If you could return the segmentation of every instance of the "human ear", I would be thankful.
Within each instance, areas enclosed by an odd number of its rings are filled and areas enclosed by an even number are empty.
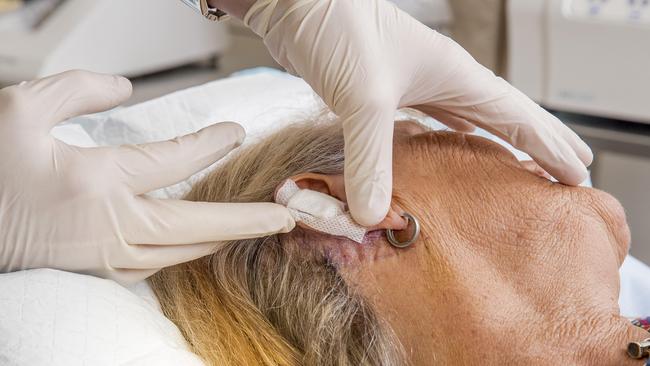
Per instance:
[[[345,203],[347,208],[347,198],[345,190],[344,176],[342,174],[336,175],[330,175],[314,173],[302,173],[289,178],[297,184],[300,189],[308,189],[329,195]],[[385,218],[378,224],[368,228],[369,231],[386,229],[399,230],[406,229],[408,222],[400,214],[404,212],[397,205],[392,204]]]
[[[330,175],[314,173],[302,173],[289,178],[297,184],[300,189],[307,189],[329,195],[336,198],[342,202],[347,203],[347,198],[345,192],[344,176],[342,174],[334,175]]]

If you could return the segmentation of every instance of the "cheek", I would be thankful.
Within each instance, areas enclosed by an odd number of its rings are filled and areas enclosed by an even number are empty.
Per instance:
[[[621,256],[621,248],[617,242],[612,241],[609,237],[609,229],[601,222],[594,220],[588,223],[589,230],[584,231],[581,247],[578,247],[576,253],[568,253],[568,255],[572,255],[580,258],[576,267],[571,272],[576,281],[582,280],[580,283],[591,289],[592,293],[593,301],[602,301],[606,304],[615,304],[617,300],[620,283],[618,272],[624,256]],[[585,276],[583,279],[581,274]]]
[[[595,212],[598,223],[594,223],[594,226],[604,227],[602,240],[606,239],[616,253],[620,266],[628,253],[631,237],[629,227],[627,223],[625,211],[619,201],[609,194],[600,190],[592,189],[587,189],[582,191],[587,193],[587,201],[588,208]]]

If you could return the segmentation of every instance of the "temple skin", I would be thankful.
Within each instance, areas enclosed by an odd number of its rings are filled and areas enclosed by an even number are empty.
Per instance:
[[[349,284],[367,298],[396,332],[412,365],[643,365],[641,361],[629,359],[625,353],[626,343],[647,338],[648,333],[631,325],[619,312],[617,302],[619,291],[618,270],[628,250],[630,235],[622,207],[611,195],[595,189],[570,187],[554,183],[523,167],[510,152],[495,143],[479,137],[449,132],[429,132],[415,122],[396,123],[394,149],[394,188],[393,205],[416,215],[422,223],[422,235],[418,242],[406,250],[394,249],[376,232],[362,245],[335,238],[323,241],[326,250]]]

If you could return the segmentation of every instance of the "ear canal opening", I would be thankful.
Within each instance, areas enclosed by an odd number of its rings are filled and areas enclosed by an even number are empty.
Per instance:
[[[308,178],[304,178],[296,181],[296,183],[300,189],[307,189],[329,195],[331,195],[330,187],[327,183],[321,180]]]

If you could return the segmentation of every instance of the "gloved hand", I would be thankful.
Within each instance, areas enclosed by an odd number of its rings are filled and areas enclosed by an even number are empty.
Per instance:
[[[0,90],[0,272],[32,268],[49,267],[107,277],[126,283],[145,278],[163,267],[191,260],[209,254],[216,246],[215,241],[247,238],[290,231],[295,223],[284,206],[268,203],[234,204],[150,199],[141,194],[178,182],[218,160],[243,142],[244,132],[240,125],[232,123],[219,123],[193,134],[170,141],[134,146],[87,148],[73,147],[54,139],[48,132],[57,124],[73,116],[110,109],[130,97],[131,87],[129,81],[121,77],[74,71]]]
[[[561,182],[571,185],[580,184],[588,175],[586,168],[592,161],[592,154],[588,146],[571,130],[516,89],[479,64],[458,44],[423,25],[385,0],[256,0],[243,21],[261,36],[274,58],[290,72],[304,78],[342,120],[346,145],[345,179],[348,201],[353,216],[360,224],[371,226],[381,221],[387,213],[392,193],[392,141],[394,114],[397,107],[415,107],[459,131],[470,131],[477,125],[489,131],[529,154],[539,165]]]

